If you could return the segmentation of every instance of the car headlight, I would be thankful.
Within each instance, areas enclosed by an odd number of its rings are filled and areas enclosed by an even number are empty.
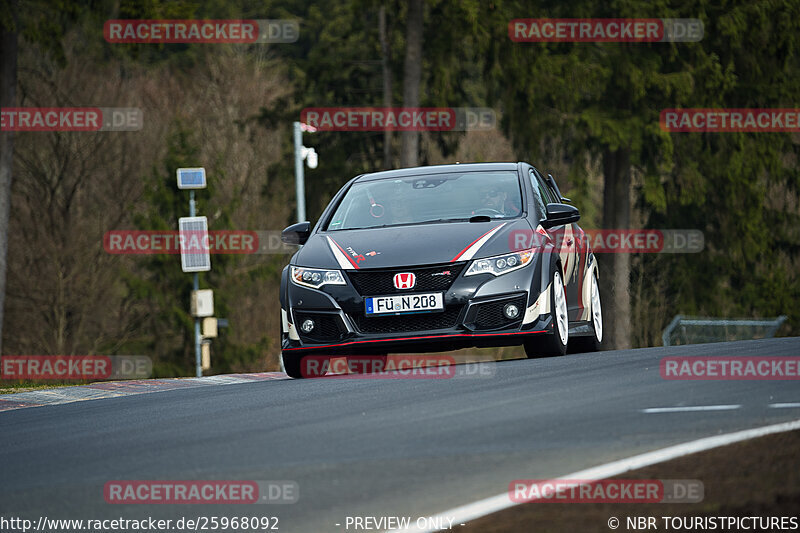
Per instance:
[[[481,259],[474,260],[464,275],[467,276],[488,273],[497,276],[522,268],[531,262],[533,255],[533,250],[526,250],[518,252]]]
[[[314,288],[319,288],[324,285],[345,285],[346,283],[342,274],[339,270],[327,270],[306,268],[291,266],[291,278],[294,283],[298,285]]]

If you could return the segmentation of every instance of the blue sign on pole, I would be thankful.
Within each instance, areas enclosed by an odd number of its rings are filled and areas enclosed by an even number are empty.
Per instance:
[[[206,188],[206,174],[204,168],[179,168],[177,171],[177,181],[179,189],[199,189]]]

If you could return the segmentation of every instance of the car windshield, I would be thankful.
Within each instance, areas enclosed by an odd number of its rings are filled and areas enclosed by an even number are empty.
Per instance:
[[[519,216],[522,206],[520,186],[516,171],[481,171],[476,172],[427,174],[394,179],[385,179],[355,183],[346,193],[327,226],[328,231],[456,221],[465,221],[476,216],[504,219]]]

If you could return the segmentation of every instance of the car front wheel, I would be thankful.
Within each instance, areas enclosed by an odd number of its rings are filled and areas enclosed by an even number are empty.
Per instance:
[[[559,268],[556,267],[551,276],[551,315],[553,332],[543,335],[531,338],[524,343],[525,352],[528,358],[535,358],[553,356],[560,356],[565,354],[568,340],[568,320],[565,288]]]
[[[596,274],[592,275],[591,282],[591,335],[583,337],[574,337],[570,342],[570,351],[575,353],[592,352],[600,350],[603,337],[603,320],[602,307],[599,289],[599,285]]]

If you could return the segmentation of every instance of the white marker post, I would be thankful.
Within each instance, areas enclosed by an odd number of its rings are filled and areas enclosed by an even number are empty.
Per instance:
[[[310,148],[303,146],[302,135],[302,131],[315,132],[316,128],[300,122],[293,122],[293,131],[295,162],[296,195],[297,203],[297,222],[302,222],[306,220],[304,170],[303,161],[305,160],[310,169],[315,169],[318,165],[318,155],[314,148]]]

